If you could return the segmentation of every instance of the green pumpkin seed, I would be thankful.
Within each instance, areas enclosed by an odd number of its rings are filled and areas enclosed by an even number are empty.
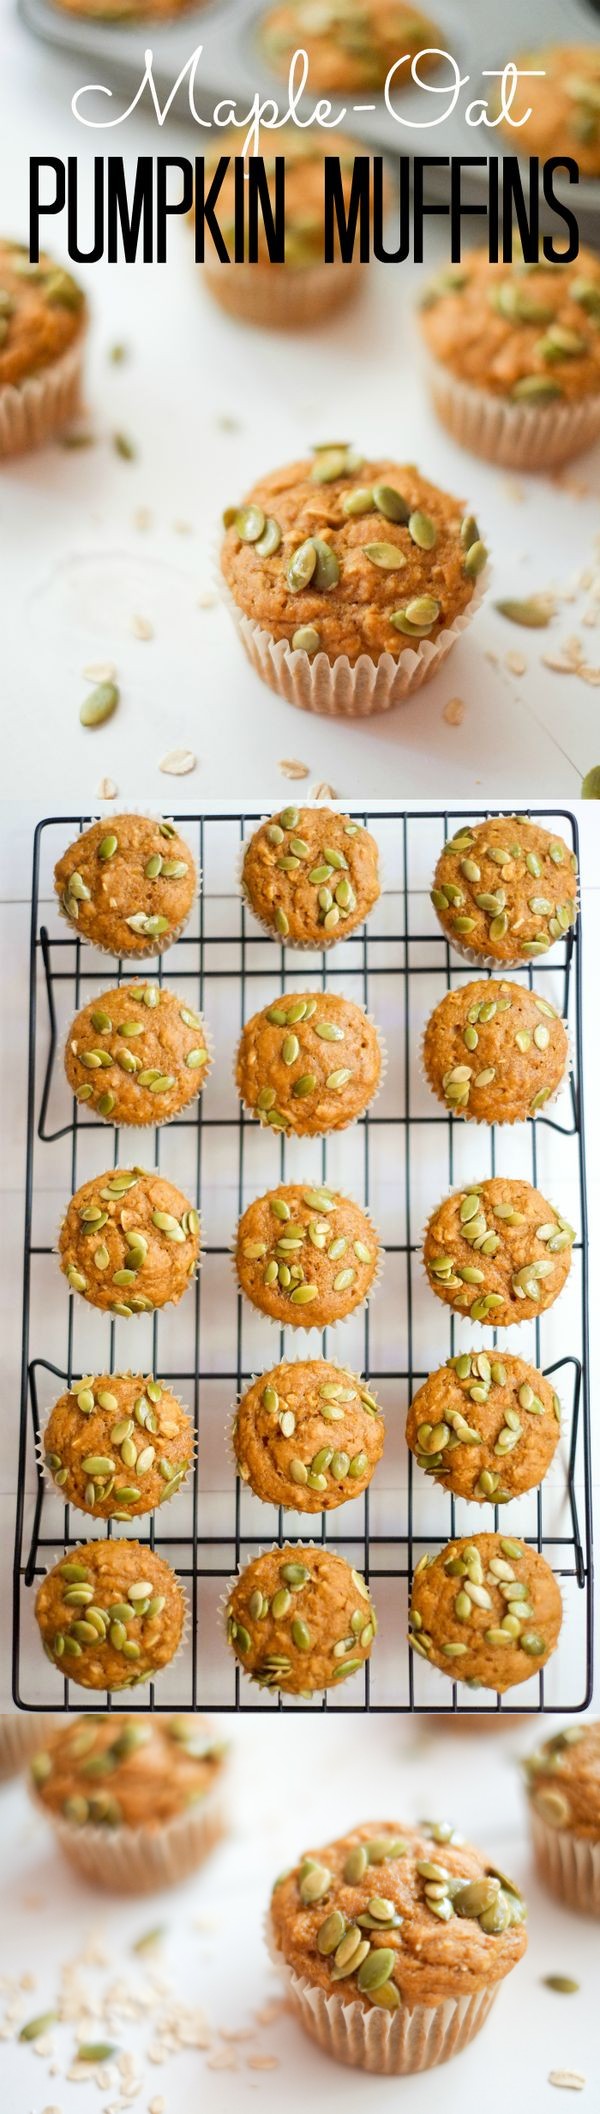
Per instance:
[[[510,621],[526,628],[547,628],[551,618],[551,610],[543,598],[534,596],[525,599],[507,598],[496,602],[494,606],[498,612]],[[540,872],[540,865],[536,863],[535,871]]]
[[[376,509],[389,521],[405,525],[409,521],[411,509],[401,494],[394,488],[384,483],[373,487],[373,498]]]
[[[399,546],[386,542],[373,542],[363,546],[366,556],[374,566],[385,571],[392,571],[402,568],[406,563],[406,558]]]
[[[233,524],[241,541],[256,544],[262,538],[266,528],[266,518],[261,508],[254,503],[243,507],[236,512]]]
[[[103,724],[111,718],[120,701],[120,691],[114,682],[107,681],[97,684],[89,693],[81,705],[79,715],[80,723],[86,727],[93,727]],[[71,876],[70,892],[74,893],[72,886]]]
[[[286,572],[287,586],[294,592],[299,592],[309,585],[313,578],[317,564],[317,551],[313,539],[309,538],[299,545],[288,561]]]
[[[431,550],[437,542],[438,536],[436,525],[429,515],[420,510],[416,510],[409,516],[408,529],[411,539],[416,546],[424,550]]]
[[[255,548],[258,555],[262,558],[273,556],[280,546],[282,538],[281,530],[278,523],[274,517],[266,516],[264,528],[258,539],[255,539]]]

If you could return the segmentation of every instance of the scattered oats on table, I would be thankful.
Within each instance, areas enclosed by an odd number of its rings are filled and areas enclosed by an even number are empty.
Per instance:
[[[442,712],[442,716],[445,722],[452,726],[460,726],[464,718],[466,708],[464,700],[458,696],[456,696],[448,700]]]
[[[310,789],[309,794],[309,798],[315,801],[333,799],[339,798],[336,791],[329,783],[322,781],[317,781]]]
[[[109,662],[99,662],[85,665],[82,671],[82,678],[94,684],[109,682],[115,682],[117,678],[116,664]]]
[[[100,800],[106,801],[110,801],[117,797],[118,792],[118,788],[114,780],[108,776],[103,778],[99,781],[96,791],[95,797]]]
[[[159,761],[159,769],[163,774],[178,776],[187,775],[197,768],[197,758],[192,751],[181,747],[168,752]]]
[[[504,664],[508,672],[516,677],[522,677],[527,671],[528,664],[525,657],[515,652],[510,652],[506,654]]]
[[[575,2071],[559,2069],[551,2071],[547,2079],[550,2084],[559,2088],[578,2091],[584,2088],[586,2081],[584,2074]]]
[[[134,614],[131,621],[131,629],[135,637],[140,640],[145,641],[150,640],[154,638],[154,628],[150,620],[142,614]]]
[[[309,767],[300,761],[295,759],[280,759],[277,766],[283,776],[291,780],[302,780],[309,776]]]

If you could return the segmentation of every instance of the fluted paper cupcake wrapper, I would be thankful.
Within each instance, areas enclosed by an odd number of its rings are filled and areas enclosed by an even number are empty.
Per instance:
[[[37,374],[26,378],[18,388],[12,384],[0,385],[0,460],[51,441],[80,410],[85,335],[83,331],[63,355]]]
[[[227,1831],[226,1807],[220,1786],[181,1814],[155,1828],[108,1828],[87,1823],[82,1827],[73,1825],[41,1808],[50,1819],[60,1846],[79,1875],[93,1885],[120,1894],[144,1894],[177,1884],[201,1863]]]
[[[373,2073],[397,2076],[414,2074],[441,2064],[468,2045],[482,2027],[498,1993],[498,1983],[469,1995],[447,1999],[433,2007],[417,2005],[410,2011],[402,2003],[393,2014],[376,2005],[365,2006],[358,2000],[346,2001],[341,1994],[326,1993],[321,1986],[297,1975],[285,1960],[275,1940],[271,1914],[267,1914],[266,1941],[272,1962],[288,1987],[294,2010],[305,2031],[335,2061]]]
[[[307,1548],[322,1552],[324,1545],[308,1535],[297,1537],[284,1535],[283,1540],[262,1545],[243,1561],[239,1562],[238,1568],[228,1579],[219,1598],[217,1613],[217,1625],[229,1652],[233,1654],[237,1664],[253,1687],[257,1685],[227,1637],[227,1613],[231,1595],[247,1569],[260,1558],[273,1554],[281,1555],[284,1548],[297,1554],[298,1550]],[[292,1701],[302,1700],[303,1696],[325,1695],[327,1690],[319,1687],[300,1691],[293,1689],[280,1688],[276,1683],[272,1692],[289,1696]],[[355,1675],[347,1676],[343,1681],[333,1681],[328,1684],[329,1689],[345,1690],[348,1682],[356,1678],[370,1659],[374,1638]],[[329,1541],[325,1546],[329,1554],[340,1555],[334,1543]],[[370,1581],[360,1572],[368,1589],[371,1603],[374,1607]],[[358,1568],[350,1565],[349,1560],[344,1557],[349,1569]]]
[[[72,1199],[71,1195],[59,1220],[56,1234],[51,1251],[57,1258],[59,1269],[70,1297],[81,1298],[86,1305],[94,1306],[95,1311],[102,1313],[111,1321],[148,1319],[149,1314],[159,1313],[166,1307],[179,1304],[194,1283],[202,1267],[204,1258],[203,1239],[203,1220],[199,1210],[198,1251],[193,1270],[182,1290],[177,1295],[163,1302],[162,1306],[139,1310],[133,1309],[130,1315],[119,1313],[113,1308],[103,1306],[88,1297],[87,1292],[83,1293],[70,1286],[66,1273],[63,1267],[60,1245],[60,1237]],[[156,1175],[159,1169],[145,1168],[142,1172],[151,1176]],[[185,1201],[188,1209],[197,1209],[186,1197]],[[118,1172],[124,1170],[114,1169],[110,1173]],[[96,1178],[100,1181],[101,1175]]]
[[[242,840],[237,855],[237,885],[243,906],[269,940],[287,951],[300,954],[309,952],[317,955],[352,940],[360,941],[363,930],[385,891],[385,867],[380,847],[378,864],[379,892],[376,901],[363,920],[348,929],[344,921],[329,933],[320,927],[318,938],[303,940],[279,934],[267,920],[261,916],[252,902],[244,884],[244,861],[246,852],[252,837]],[[332,803],[325,801],[320,803],[299,798],[302,807],[330,807]],[[274,806],[270,812],[273,819],[282,811],[280,806]]]
[[[200,1083],[187,1101],[169,1115],[161,1117],[158,1107],[156,1115],[141,1119],[129,1115],[125,1122],[117,1118],[113,1113],[105,1117],[87,1101],[80,1101],[66,1074],[66,1056],[76,1015],[71,1019],[63,1034],[60,1049],[60,1055],[69,1091],[80,1107],[87,1108],[96,1119],[100,1128],[160,1129],[171,1123],[175,1122],[184,1109],[193,1108],[203,1092],[214,1063],[214,1044],[211,1031],[203,1014],[199,1012],[202,1036],[207,1052],[207,1063],[198,1069]],[[86,998],[84,1006],[99,1005],[106,1002],[107,992],[106,987],[100,987]],[[136,981],[135,976],[125,980],[128,986]],[[180,1003],[184,1003],[177,993],[173,993]],[[152,980],[140,978],[142,984]]]
[[[231,1251],[231,1261],[237,1289],[254,1309],[277,1332],[290,1328],[308,1331],[315,1329],[321,1334],[343,1325],[351,1316],[369,1303],[382,1278],[385,1262],[385,1249],[381,1242],[381,1237],[365,1204],[358,1206],[369,1225],[377,1244],[377,1261],[375,1270],[367,1292],[344,1315],[318,1323],[302,1317],[308,1310],[302,1309],[297,1320],[291,1315],[283,1317],[273,1316],[252,1298],[241,1284],[237,1264],[237,1226],[233,1239]],[[357,1202],[344,1190],[343,1195],[345,1201],[352,1203]],[[325,1183],[317,1183],[316,1188],[328,1187]],[[332,1190],[332,1194],[343,1194]]]
[[[442,423],[456,441],[472,453],[501,467],[527,471],[547,471],[592,446],[600,433],[600,394],[564,402],[554,399],[544,405],[507,401],[473,385],[459,380],[438,362],[425,355],[425,372],[435,409]]]
[[[421,1032],[419,1063],[420,1075],[425,1086],[448,1116],[456,1116],[459,1120],[473,1123],[485,1130],[512,1127],[516,1124],[527,1121],[529,1117],[518,1114],[514,1116],[496,1115],[491,1119],[479,1116],[472,1107],[455,1108],[446,1101],[444,1093],[435,1087],[426,1069],[424,1049],[428,1021]],[[531,1120],[535,1121],[538,1116],[543,1116],[565,1096],[574,1067],[573,1045],[567,1021],[561,1018],[568,1044],[564,1070],[557,1084],[539,1109],[531,1112]],[[470,1055],[465,1049],[465,1062]]]
[[[600,1917],[600,1842],[577,1837],[568,1830],[550,1827],[532,1805],[530,1813],[535,1858],[539,1875],[556,1897],[574,1910]]]
[[[35,1446],[36,1455],[40,1472],[50,1491],[63,1502],[68,1502],[85,1518],[93,1518],[107,1523],[109,1517],[114,1520],[115,1514],[108,1515],[79,1504],[74,1497],[65,1498],[64,1492],[47,1465],[45,1457],[45,1436],[48,1422],[57,1398],[54,1403],[47,1405],[40,1418],[40,1427]],[[166,1502],[171,1503],[189,1484],[189,1479],[194,1469],[197,1447],[196,1436],[188,1408],[176,1395],[177,1405],[187,1417],[189,1422],[191,1451],[189,1466],[177,1489]],[[124,1526],[128,1523],[135,1524],[162,1510],[162,1506],[147,1507],[142,1513],[134,1511],[116,1521],[117,1526]],[[111,1375],[111,1377],[139,1380],[142,1390],[144,1385],[144,1376],[129,1370]]]
[[[62,898],[54,888],[54,900],[60,916],[83,946],[90,946],[115,963],[122,960],[133,965],[162,957],[180,939],[188,924],[194,908],[202,893],[203,880],[202,869],[192,852],[196,886],[195,893],[187,915],[164,936],[153,936],[144,947],[138,946],[133,954],[121,953],[104,945],[95,937],[90,937],[79,929],[77,920],[73,920],[65,908]],[[131,802],[122,811],[133,816],[137,815],[154,822],[158,820],[173,821],[179,833],[179,824],[157,803],[153,805]],[[110,834],[111,824],[117,811],[113,802],[108,814],[96,815],[92,814],[88,829],[100,821],[106,824],[106,833]],[[183,828],[186,820],[185,815],[182,819]]]
[[[268,1368],[264,1372],[254,1374],[235,1402],[230,1403],[224,1425],[224,1440],[227,1457],[235,1475],[240,1477],[241,1484],[271,1508],[278,1502],[268,1498],[264,1500],[251,1482],[242,1477],[235,1446],[234,1432],[239,1406],[247,1394],[257,1381],[267,1379],[267,1373],[277,1368]],[[353,1501],[356,1493],[349,1491],[338,1498],[336,1503],[325,1508],[318,1504],[305,1509],[300,1503],[284,1505],[283,1509],[287,1514],[297,1510],[299,1515],[307,1519],[316,1520],[324,1509],[330,1514],[340,1510],[345,1503]],[[357,1389],[368,1382],[362,1382],[360,1376],[330,1359],[321,1362],[335,1366],[341,1380],[349,1378],[355,1381]],[[285,1363],[286,1367],[304,1365],[307,1361],[303,1358],[286,1358],[277,1362]],[[366,1484],[361,1484],[358,1494],[362,1495],[364,1489],[369,1487],[379,1463],[375,1461]],[[379,1422],[385,1434],[385,1420],[380,1407]],[[299,1486],[298,1493],[299,1498],[303,1486]]]
[[[289,264],[264,266],[241,263],[228,266],[207,261],[199,267],[205,287],[221,309],[230,315],[250,325],[285,331],[307,328],[345,303],[358,289],[360,282],[360,265],[345,265],[340,262],[327,266],[320,262],[301,267]]]
[[[386,1041],[374,1017],[361,1002],[353,999],[352,1004],[362,1013],[376,1036],[380,1059],[380,1069],[377,1083],[366,1102],[359,1109],[348,1116],[345,1122],[334,1125],[320,1124],[308,1129],[296,1129],[283,1125],[281,1129],[269,1124],[266,1118],[256,1105],[248,1102],[241,1093],[237,1078],[237,1063],[241,1040],[233,1057],[232,1074],[236,1095],[245,1113],[265,1130],[290,1139],[328,1136],[334,1137],[351,1128],[367,1111],[371,1112],[383,1088],[388,1066],[388,1053]],[[296,995],[291,987],[269,1002],[269,1010],[272,1005],[291,1003]],[[332,1052],[340,1045],[329,1045]],[[315,992],[314,996],[328,996],[320,992]],[[338,992],[337,996],[345,996]]]
[[[20,1772],[30,1755],[34,1752],[47,1733],[59,1723],[59,1718],[47,1713],[21,1712],[15,1712],[0,1715],[0,1783],[7,1781]]]

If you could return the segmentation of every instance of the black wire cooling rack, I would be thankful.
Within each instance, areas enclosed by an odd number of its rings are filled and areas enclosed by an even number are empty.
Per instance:
[[[191,1616],[185,1647],[157,1684],[126,1699],[138,1709],[449,1711],[583,1710],[592,1692],[592,1538],[588,1366],[587,1226],[582,1066],[581,923],[531,969],[508,973],[551,992],[569,1025],[574,1068],[561,1100],[517,1131],[486,1129],[445,1114],[423,1086],[418,1064],[419,1024],[451,984],[471,973],[441,935],[428,895],[433,862],[446,835],[490,810],[351,809],[381,839],[385,890],[369,925],[327,954],[298,954],[268,940],[241,903],[236,877],[241,844],[261,818],[260,812],[189,812],[176,817],[205,875],[194,922],[168,954],[142,971],[188,993],[212,1027],[217,1057],[209,1083],[195,1106],[167,1128],[123,1133],[90,1118],[68,1093],[61,1061],[61,1036],[74,1012],[97,990],[137,974],[136,965],[95,955],[61,922],[50,888],[54,860],[90,816],[46,817],[35,831],[32,887],[21,1411],[14,1573],[13,1696],[19,1708],[53,1711],[112,1705],[60,1678],[44,1658],[35,1627],[32,1590],[65,1548],[111,1529],[64,1505],[38,1465],[42,1412],[81,1372],[134,1368],[168,1380],[191,1408],[196,1436],[196,1465],[190,1485],[158,1513],[135,1522],[136,1535],[172,1562],[186,1587]],[[559,1467],[541,1489],[501,1512],[463,1506],[423,1477],[404,1447],[404,1407],[428,1370],[484,1333],[469,1328],[431,1295],[421,1270],[419,1234],[428,1211],[456,1183],[494,1173],[526,1175],[548,1193],[549,1169],[560,1204],[579,1227],[567,1294],[540,1320],[515,1332],[515,1347],[554,1379],[565,1413]],[[241,1111],[231,1080],[231,1061],[242,1022],[279,990],[332,984],[383,1017],[391,1058],[382,1094],[370,1112],[337,1139],[311,1141],[310,1178],[359,1194],[382,1228],[387,1268],[374,1300],[337,1334],[273,1330],[240,1296],[230,1266],[230,1243],[237,1216],[252,1195],[306,1168],[308,1147],[261,1130]],[[405,1638],[410,1581],[417,1556],[460,1532],[480,1531],[493,1525],[518,1534],[547,1557],[559,1578],[565,1606],[563,1637],[547,1668],[504,1699],[466,1690],[414,1659]],[[224,1438],[225,1409],[257,1372],[286,1355],[316,1356],[321,1351],[369,1377],[386,1411],[386,1450],[369,1491],[331,1514],[304,1519],[260,1504],[234,1474]],[[308,1538],[338,1547],[371,1581],[381,1621],[373,1657],[342,1693],[300,1701],[257,1691],[244,1677],[224,1641],[218,1606],[236,1566],[263,1546]],[[169,1172],[202,1214],[204,1264],[178,1308],[116,1324],[69,1293],[54,1253],[57,1219],[68,1194],[91,1174],[139,1159]],[[576,818],[566,809],[535,809],[536,820],[578,844]]]

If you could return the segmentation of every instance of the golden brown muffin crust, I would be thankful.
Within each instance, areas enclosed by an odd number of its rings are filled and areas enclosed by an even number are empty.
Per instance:
[[[452,1679],[502,1692],[538,1673],[554,1651],[562,1624],[562,1603],[558,1582],[545,1559],[522,1541],[493,1533],[455,1539],[434,1556],[423,1556],[414,1573],[409,1620],[409,1640],[414,1651]]]
[[[85,1688],[112,1692],[150,1680],[175,1657],[183,1632],[185,1605],[183,1590],[170,1565],[149,1548],[134,1541],[101,1540],[79,1546],[60,1559],[41,1584],[36,1597],[35,1612],[46,1654],[63,1674]]]
[[[563,939],[577,918],[577,860],[562,840],[526,818],[495,815],[487,821],[465,826],[445,845],[437,864],[431,898],[441,925],[449,940],[498,963],[515,964],[546,953],[554,940]]]
[[[297,1135],[315,1135],[340,1130],[352,1123],[372,1101],[381,1082],[381,1046],[377,1029],[360,1006],[331,991],[287,993],[251,1018],[244,1028],[237,1055],[236,1084],[243,1103],[267,1127]]]
[[[63,911],[80,936],[115,955],[135,956],[160,953],[177,938],[189,915],[197,888],[197,873],[190,849],[169,820],[125,813],[96,822],[70,845],[55,867],[55,888]]]
[[[591,1841],[600,1841],[600,1721],[595,1720],[567,1726],[553,1735],[525,1760],[524,1765],[528,1795],[533,1807],[548,1825],[567,1830],[577,1837]]]
[[[89,1714],[63,1725],[40,1745],[31,1765],[31,1781],[36,1801],[45,1810],[78,1826],[94,1825],[154,1831],[206,1797],[222,1774],[224,1751],[207,1719],[192,1714],[174,1717]]]
[[[297,1544],[274,1549],[246,1564],[227,1598],[226,1636],[247,1674],[259,1687],[276,1688],[291,1694],[307,1694],[337,1685],[355,1673],[368,1660],[377,1625],[374,1608],[363,1577],[331,1549]]]
[[[134,982],[103,992],[79,1011],[68,1032],[65,1048],[65,1074],[79,1104],[88,1104],[96,1114],[116,1125],[133,1126],[166,1122],[188,1105],[202,1090],[211,1067],[203,1020],[180,996],[155,983]]]
[[[519,53],[516,61],[517,67],[530,69],[540,77],[523,79],[518,82],[511,108],[512,125],[503,124],[504,141],[510,141],[511,152],[525,156],[538,155],[542,161],[555,154],[568,154],[577,161],[582,176],[593,177],[600,175],[600,54],[596,44],[550,44],[539,50]],[[527,110],[531,110],[530,118],[515,131],[515,122],[524,118]]]
[[[413,53],[440,46],[441,33],[433,22],[412,6],[400,4],[400,0],[329,0],[326,6],[313,0],[282,0],[263,17],[260,29],[261,45],[275,73],[287,77],[295,50],[306,50],[310,63],[309,86],[327,91],[336,90],[344,93],[369,87],[382,90],[390,70],[406,52]],[[410,66],[395,74],[395,88],[410,84]],[[422,75],[438,62],[433,59],[421,62]]]
[[[426,1025],[423,1047],[423,1060],[426,1077],[437,1098],[454,1113],[476,1121],[512,1123],[536,1116],[558,1089],[567,1069],[569,1054],[568,1038],[563,1022],[549,1001],[524,985],[490,979],[455,987],[442,998]]]
[[[326,947],[345,938],[367,917],[380,895],[378,846],[369,831],[355,820],[326,808],[300,808],[290,805],[262,824],[245,847],[242,881],[244,894],[258,919],[291,945]]]
[[[0,240],[0,387],[17,387],[61,358],[82,334],[87,320],[87,311],[83,293],[69,272],[42,253],[38,264],[33,266],[23,245]]]
[[[367,1298],[376,1277],[379,1259],[379,1239],[366,1212],[351,1200],[324,1187],[312,1188],[297,1184],[284,1184],[251,1202],[239,1222],[236,1247],[236,1267],[241,1288],[254,1305],[277,1321],[296,1327],[322,1327],[344,1318]]]
[[[406,1428],[407,1443],[422,1469],[444,1488],[465,1499],[500,1504],[540,1484],[548,1470],[560,1438],[561,1404],[550,1382],[520,1358],[492,1352],[461,1352],[429,1376],[409,1407]]]
[[[77,1291],[92,1304],[126,1318],[179,1300],[196,1272],[200,1250],[200,1216],[178,1189],[161,1175],[136,1168],[113,1169],[83,1184],[71,1199],[59,1232],[60,1265],[72,1291]]]
[[[127,1374],[86,1375],[60,1396],[52,1408],[44,1434],[43,1455],[45,1464],[64,1499],[96,1517],[124,1520],[148,1513],[176,1494],[194,1459],[194,1432],[188,1415],[169,1387],[150,1376]]]
[[[582,249],[573,264],[540,262],[530,267],[521,262],[492,264],[483,248],[468,252],[459,266],[439,275],[426,289],[421,308],[421,330],[431,355],[461,382],[517,403],[549,404],[560,398],[571,401],[600,392],[600,264],[593,251]]]
[[[233,1443],[240,1476],[263,1501],[303,1512],[329,1511],[363,1492],[383,1451],[384,1429],[379,1405],[366,1383],[344,1368],[325,1360],[282,1362],[256,1379],[242,1397],[234,1418]]]
[[[496,1176],[466,1191],[455,1191],[436,1208],[427,1226],[424,1244],[424,1262],[430,1286],[441,1300],[475,1320],[502,1327],[534,1317],[554,1304],[570,1271],[574,1229],[530,1183]]]

